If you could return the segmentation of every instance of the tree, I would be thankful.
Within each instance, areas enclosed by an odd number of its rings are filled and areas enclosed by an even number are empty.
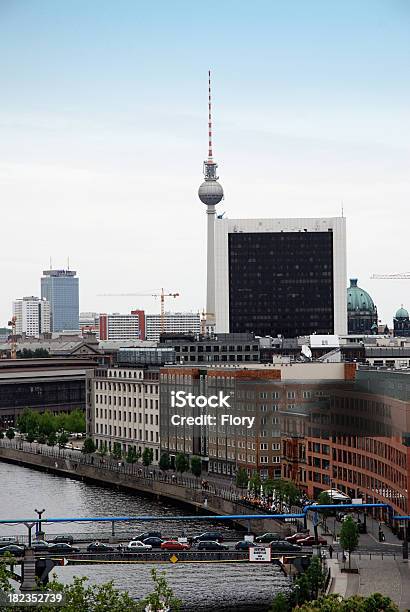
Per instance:
[[[68,432],[73,433],[85,433],[86,429],[85,415],[83,411],[79,410],[74,410],[67,415],[65,421],[65,428]]]
[[[114,442],[112,451],[112,455],[114,459],[119,460],[122,458],[122,448],[120,443],[118,442]]]
[[[153,449],[146,447],[143,452],[142,455],[142,462],[145,467],[147,467],[152,463],[153,459]]]
[[[83,448],[82,446],[81,452],[85,454],[90,454],[95,452],[96,450],[96,446],[92,438],[90,437],[89,437],[84,440]]]
[[[48,435],[47,440],[47,445],[50,446],[54,446],[57,442],[57,437],[55,432],[53,431]]]
[[[333,501],[331,497],[326,491],[322,491],[319,495],[317,500],[319,505],[330,505],[334,502]],[[330,510],[320,510],[320,513],[323,517],[325,526],[326,526],[326,522],[328,517],[333,515],[334,511]]]
[[[340,533],[340,544],[344,550],[348,551],[349,555],[349,571],[351,568],[351,554],[357,547],[359,540],[358,527],[357,525],[351,516],[347,516],[347,518],[343,521]]]
[[[15,435],[14,429],[10,428],[6,430],[6,437],[10,440],[14,439]]]
[[[390,598],[377,593],[368,597],[354,596],[344,599],[339,595],[333,594],[321,597],[315,601],[306,602],[301,606],[297,608],[298,612],[384,612],[399,612],[399,608],[394,604]]]
[[[301,493],[295,484],[291,481],[285,479],[283,487],[284,498],[289,507],[300,504]]]
[[[1,430],[0,432],[0,439],[3,439],[4,438],[4,434]]]
[[[284,593],[278,593],[275,597],[269,610],[269,612],[290,612],[290,604],[289,600]]]
[[[250,488],[254,490],[256,494],[259,494],[261,485],[261,478],[258,472],[254,472],[251,477],[250,480]]]
[[[248,476],[247,471],[243,468],[239,468],[236,474],[236,486],[243,489],[247,487],[248,483]]]
[[[172,588],[168,586],[166,579],[166,573],[164,572],[159,573],[156,568],[152,568],[151,571],[152,580],[154,581],[154,591],[141,601],[139,603],[140,611],[159,612],[169,610],[173,612],[180,612],[182,602],[174,596]]]
[[[316,599],[318,596],[320,590],[323,586],[325,582],[325,575],[323,571],[320,558],[317,556],[312,557],[308,568],[306,572],[306,576],[309,584],[310,592],[311,599]]]
[[[175,465],[176,471],[182,473],[188,470],[189,466],[189,462],[187,457],[182,453],[178,453],[176,456],[175,461]]]
[[[194,476],[198,477],[201,475],[202,469],[202,463],[200,457],[196,456],[192,456],[191,459],[191,471]]]
[[[62,448],[68,443],[69,439],[68,435],[66,432],[62,432],[58,435],[57,440],[57,442],[59,447]]]
[[[160,458],[159,465],[159,466],[162,471],[166,471],[170,469],[171,466],[169,454],[167,453],[163,453]]]
[[[35,413],[35,412],[29,409],[25,409],[20,417],[18,418],[17,425],[21,433],[27,433],[31,432],[35,434],[37,433],[38,429],[39,413]]]
[[[35,438],[35,436],[34,432],[30,431],[29,431],[26,436],[26,441],[30,443],[30,444],[34,442]]]
[[[160,573],[154,568],[150,571],[154,585],[154,590],[142,600],[136,601],[129,596],[127,592],[122,592],[116,589],[111,581],[103,584],[88,585],[86,577],[74,577],[72,583],[68,584],[59,583],[54,576],[47,586],[47,591],[64,593],[64,602],[59,608],[59,612],[158,612],[166,610],[173,612],[179,612],[181,608],[181,601],[173,595],[173,591],[167,583],[165,571]],[[3,557],[0,561],[0,592],[15,592],[11,582],[13,577]],[[48,605],[36,607],[37,612],[46,612],[51,609]]]
[[[104,457],[107,455],[108,451],[107,443],[105,442],[101,445],[98,451],[98,453],[102,456],[100,457]]]
[[[136,463],[138,458],[136,450],[132,447],[129,447],[126,457],[126,462],[132,464]]]
[[[37,442],[40,444],[45,444],[47,442],[47,438],[44,433],[40,434],[39,434],[37,438]]]
[[[39,415],[38,422],[38,430],[40,434],[43,434],[48,437],[52,433],[56,433],[56,421],[54,415],[47,411]]]

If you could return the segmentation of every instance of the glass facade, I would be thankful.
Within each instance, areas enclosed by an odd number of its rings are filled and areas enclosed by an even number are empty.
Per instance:
[[[51,331],[56,332],[66,330],[79,330],[79,279],[75,276],[76,272],[68,270],[50,270],[43,272],[44,276],[41,279],[41,297],[46,299],[50,303],[51,311]]]
[[[296,232],[230,233],[228,242],[229,254],[229,327],[231,333],[250,332],[262,336],[277,336],[294,337],[316,333],[321,334],[334,334],[333,231],[326,232]]]

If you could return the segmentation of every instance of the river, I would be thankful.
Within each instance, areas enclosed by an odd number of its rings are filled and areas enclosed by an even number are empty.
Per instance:
[[[35,517],[34,509],[46,509],[44,516],[55,517],[155,515],[176,515],[186,513],[186,509],[175,503],[154,500],[143,496],[66,478],[15,465],[0,462],[1,495],[0,500],[0,519]],[[161,565],[159,569],[165,569],[168,581],[177,596],[183,600],[183,611],[266,611],[276,592],[287,588],[288,580],[276,565],[231,563],[223,564],[177,564]],[[152,590],[149,577],[151,565],[111,565],[108,570],[106,566],[70,566],[56,569],[59,579],[67,583],[75,576],[87,576],[94,584],[113,580],[116,587],[128,591],[132,597],[139,598]],[[159,523],[124,525],[116,527],[116,531],[130,534],[135,530],[160,529],[168,535],[175,535],[183,529],[189,534],[199,533],[207,529],[216,528],[225,532],[227,537],[241,539],[239,532],[221,521],[215,520],[205,523],[197,521],[170,527],[170,523]],[[46,533],[89,533],[102,534],[101,527],[88,523],[62,526],[47,524]],[[0,536],[27,533],[26,527],[11,525],[1,525]],[[109,533],[109,525],[103,528]]]

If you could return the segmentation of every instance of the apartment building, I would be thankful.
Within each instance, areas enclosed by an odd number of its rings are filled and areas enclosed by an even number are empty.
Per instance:
[[[27,296],[13,302],[13,314],[16,318],[16,335],[23,335],[30,337],[39,338],[40,334],[46,333],[50,332],[50,315],[51,313],[50,304],[47,300],[32,296]]]

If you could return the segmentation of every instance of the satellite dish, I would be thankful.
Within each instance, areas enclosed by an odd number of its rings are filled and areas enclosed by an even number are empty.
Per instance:
[[[312,358],[312,353],[310,347],[306,345],[302,345],[301,352],[301,353],[306,359],[311,360]]]

